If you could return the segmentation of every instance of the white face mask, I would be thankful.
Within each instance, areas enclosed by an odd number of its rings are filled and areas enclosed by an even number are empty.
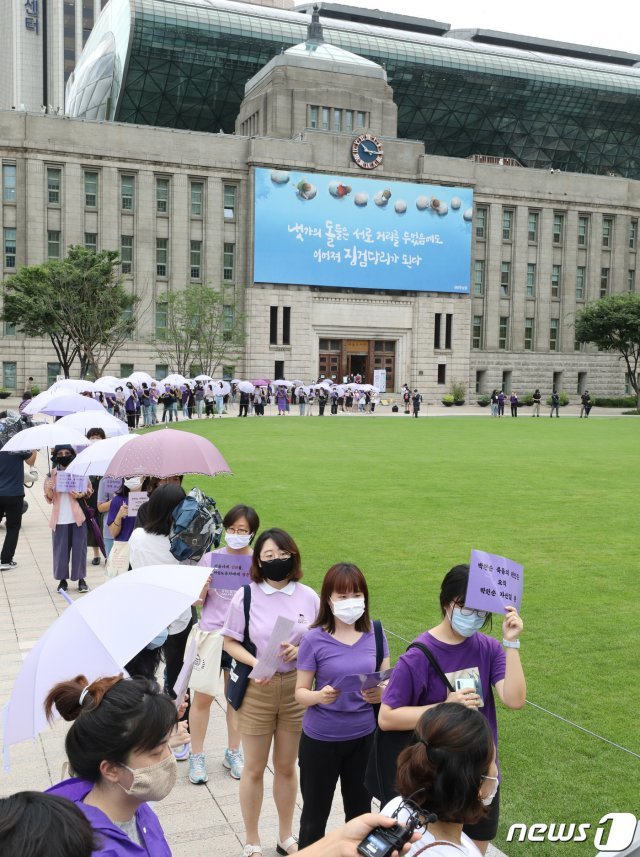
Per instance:
[[[124,485],[131,491],[138,491],[142,485],[142,481],[140,477],[134,477],[130,478],[124,479]]]
[[[352,625],[356,623],[358,619],[362,617],[365,611],[365,600],[363,596],[340,600],[336,602],[330,601],[330,605],[334,616],[343,622],[348,625]]]
[[[494,786],[492,790],[489,794],[484,797],[481,797],[481,801],[484,806],[490,806],[494,799],[498,789],[499,783],[499,779],[492,777],[484,776],[483,779],[487,780],[491,780],[494,782]]]
[[[225,541],[228,547],[238,550],[248,547],[252,538],[252,534],[241,535],[225,531]]]

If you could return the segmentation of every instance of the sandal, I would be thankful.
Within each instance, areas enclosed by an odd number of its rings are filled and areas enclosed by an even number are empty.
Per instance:
[[[293,846],[298,844],[298,840],[294,836],[290,836],[285,840],[281,842],[280,840],[277,841],[276,850],[279,855],[286,855],[293,854],[297,853],[297,847],[295,852],[290,852],[289,849]]]
[[[243,849],[243,857],[250,857],[254,854],[262,854],[262,849],[260,845],[256,845],[246,844]]]

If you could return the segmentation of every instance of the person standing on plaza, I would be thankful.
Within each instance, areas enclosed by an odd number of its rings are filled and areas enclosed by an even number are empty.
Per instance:
[[[540,418],[540,404],[542,396],[538,387],[535,391],[532,396],[533,402],[533,411],[532,416]]]
[[[288,400],[286,388],[283,386],[279,386],[276,391],[276,401],[277,405],[278,415],[286,415],[288,408]]]
[[[413,392],[412,399],[413,417],[418,418],[419,413],[422,400],[422,396],[416,387]]]
[[[510,395],[510,399],[511,415],[513,417],[518,417],[518,398],[517,394],[514,390]]]
[[[6,519],[6,531],[0,558],[0,571],[6,571],[17,567],[17,563],[14,559],[15,552],[17,547],[22,520],[25,494],[24,485],[24,465],[33,466],[37,455],[37,451],[29,451],[13,453],[0,450],[0,515]]]
[[[349,563],[338,563],[327,571],[322,585],[318,615],[299,647],[296,701],[305,707],[298,758],[303,806],[300,824],[299,848],[309,845],[324,837],[336,786],[340,782],[346,822],[371,809],[371,798],[363,782],[376,724],[373,706],[380,702],[381,690],[379,686],[363,691],[342,692],[335,688],[342,678],[356,674],[369,674],[390,666],[388,647],[381,625],[376,631],[370,618],[367,582],[360,569]]]
[[[224,410],[224,389],[221,382],[218,382],[217,388],[214,388],[215,392],[216,409],[217,415],[221,418],[223,414]]]
[[[556,389],[553,389],[551,396],[551,403],[550,418],[552,418],[554,410],[558,419],[559,417],[559,406],[560,398],[558,393]]]
[[[50,522],[50,526],[53,531],[53,569],[54,579],[59,581],[57,591],[68,591],[68,578],[78,582],[78,592],[88,592],[88,587],[86,582],[87,526],[85,516],[78,501],[89,497],[93,492],[89,482],[85,492],[59,491],[57,487],[58,474],[64,471],[77,455],[71,444],[55,445],[51,459],[53,466],[51,475],[46,478],[44,484],[44,493],[47,503],[53,506]]]
[[[591,397],[588,390],[585,390],[581,396],[581,403],[580,418],[584,417],[588,418],[590,411],[592,406]]]
[[[240,390],[239,407],[239,411],[238,416],[247,418],[250,402],[250,394],[244,390]]]
[[[506,400],[506,396],[503,390],[500,390],[498,394],[498,417],[504,416],[504,405]]]
[[[93,516],[98,527],[102,528],[102,515],[98,508],[99,487],[101,479],[99,476],[89,476],[92,492],[89,498],[86,505],[93,510]],[[96,566],[100,566],[100,547],[92,526],[88,524],[87,529],[87,546],[91,548],[93,552],[92,565]],[[106,438],[104,430],[98,426],[87,431],[87,439],[91,444]]]
[[[323,416],[327,401],[328,396],[325,388],[321,386],[318,390],[318,400],[319,416]]]
[[[205,391],[203,381],[198,381],[200,382],[196,382],[195,393],[195,399],[196,411],[198,419],[201,419],[203,415],[204,401]]]
[[[404,405],[404,413],[409,416],[410,412],[411,393],[407,384],[405,383],[402,389],[402,398]]]

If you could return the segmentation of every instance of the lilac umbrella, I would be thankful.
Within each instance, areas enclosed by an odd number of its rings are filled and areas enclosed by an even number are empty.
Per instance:
[[[114,477],[151,476],[162,478],[189,473],[213,476],[231,472],[230,468],[217,448],[207,439],[191,432],[164,428],[157,431],[138,436],[124,446],[116,453],[105,471],[105,475]]]
[[[254,386],[259,387],[266,387],[270,385],[272,381],[265,379],[259,379],[257,380],[252,380],[251,382]]]
[[[98,401],[89,397],[74,393],[63,393],[51,399],[48,403],[41,407],[39,412],[45,414],[53,416],[64,416],[80,412],[87,411],[105,412],[104,406]]]
[[[15,681],[11,696],[3,712],[3,741],[6,767],[9,746],[37,736],[46,726],[43,703],[48,692],[58,682],[83,673],[91,683],[99,677],[116,675],[123,671],[124,665],[196,600],[210,572],[209,568],[180,566],[176,565],[146,566],[116,577],[71,604],[48,629],[27,655]]]

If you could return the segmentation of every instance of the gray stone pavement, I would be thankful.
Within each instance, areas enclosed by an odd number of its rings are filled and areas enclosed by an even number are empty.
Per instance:
[[[26,489],[29,510],[24,517],[16,557],[18,568],[0,574],[0,709],[9,698],[15,677],[25,656],[42,634],[66,607],[66,601],[57,592],[51,569],[51,538],[48,522],[50,508],[44,501],[41,484],[47,462],[40,452],[37,463],[41,476],[32,489]],[[194,787],[187,779],[187,763],[179,763],[178,783],[168,798],[155,806],[175,857],[233,857],[242,853],[243,828],[238,798],[238,785],[221,765],[226,741],[224,700],[214,702],[205,748],[209,778],[208,784]],[[25,789],[43,790],[61,779],[64,760],[64,737],[67,726],[62,720],[33,740],[14,746],[10,751],[11,770],[0,772],[0,797]],[[272,769],[266,771],[261,833],[265,857],[276,857],[277,820],[272,795]],[[86,577],[91,589],[104,583],[103,568],[88,564]],[[341,799],[337,793],[329,822],[329,828],[341,824]],[[81,597],[72,583],[68,592],[73,599]],[[301,800],[299,795],[294,825],[295,831],[299,818]],[[488,857],[502,857],[501,852],[491,848]],[[0,538],[4,539],[4,527],[0,527]]]

